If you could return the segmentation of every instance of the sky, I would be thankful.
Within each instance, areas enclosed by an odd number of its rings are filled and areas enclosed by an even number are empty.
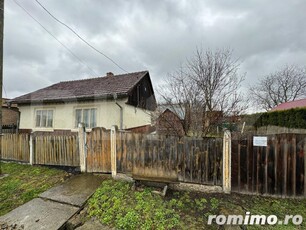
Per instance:
[[[114,63],[89,47],[65,27],[56,21],[34,0],[5,0],[4,45],[4,97],[13,98],[62,81],[81,79],[100,76],[105,76],[108,71],[118,75],[124,73],[123,69],[129,72],[148,70],[155,89],[162,84],[169,73],[173,72],[194,55],[195,51],[199,47],[204,50],[229,49],[233,50],[233,57],[241,62],[239,74],[247,74],[242,86],[246,93],[249,85],[256,84],[260,78],[286,65],[294,65],[306,67],[306,4],[305,0],[187,0],[107,0],[38,0],[41,4],[57,18],[67,24],[88,42],[119,65],[122,69],[118,68]],[[47,32],[22,9],[14,2],[16,1],[42,25],[50,32]]]

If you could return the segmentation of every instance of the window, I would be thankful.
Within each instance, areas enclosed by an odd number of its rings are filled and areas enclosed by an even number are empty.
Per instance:
[[[87,128],[91,128],[96,127],[96,117],[97,109],[91,108],[89,109],[77,109],[76,108],[75,125],[77,128],[79,123],[84,123],[85,127]]]
[[[53,126],[53,110],[36,110],[36,127],[48,128],[52,128]]]

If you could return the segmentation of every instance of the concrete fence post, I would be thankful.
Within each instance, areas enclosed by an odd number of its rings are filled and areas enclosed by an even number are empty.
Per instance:
[[[111,138],[111,167],[112,177],[115,177],[117,174],[116,156],[116,134],[118,130],[118,127],[116,126],[112,126],[111,129],[111,136],[110,134]]]
[[[86,172],[86,160],[87,156],[86,151],[86,134],[85,127],[83,123],[79,123],[78,128],[78,132],[79,148],[80,162],[80,166],[81,172]]]
[[[30,165],[33,165],[34,163],[34,146],[33,137],[33,133],[30,133],[29,141],[30,149],[30,156],[29,161]]]
[[[223,145],[223,186],[223,191],[226,193],[230,193],[231,191],[231,134],[229,130],[225,130],[224,132]]]

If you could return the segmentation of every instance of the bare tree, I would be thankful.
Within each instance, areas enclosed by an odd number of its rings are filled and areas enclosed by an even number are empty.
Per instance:
[[[210,51],[197,50],[195,56],[187,63],[191,77],[200,89],[200,93],[203,97],[202,105],[204,117],[206,123],[205,132],[209,131],[210,123],[216,123],[220,118],[216,112],[218,111],[227,116],[239,114],[243,109],[242,103],[242,97],[239,90],[244,77],[238,74],[239,65],[240,65],[239,61],[232,58],[232,50],[218,50],[214,52]]]
[[[254,101],[259,104],[262,109],[269,110],[282,103],[295,100],[306,96],[306,73],[305,69],[293,65],[289,66],[288,65],[277,71],[266,76],[259,81],[257,85],[250,87],[250,91],[252,95]]]
[[[159,92],[166,103],[170,107],[182,110],[184,113],[184,118],[182,121],[186,135],[205,136],[210,131],[212,127],[222,120],[224,116],[237,115],[243,110],[242,101],[242,97],[239,90],[244,77],[238,74],[239,64],[238,60],[233,60],[231,50],[218,50],[214,52],[210,50],[205,51],[197,49],[194,56],[188,60],[186,64],[177,71],[169,75],[163,88]]]
[[[191,114],[190,110],[195,106],[193,105],[197,100],[196,95],[197,97],[198,88],[193,85],[192,79],[188,77],[188,76],[185,72],[183,67],[180,67],[180,69],[168,75],[167,79],[165,80],[165,84],[158,89],[158,91],[162,98],[164,107],[169,109],[183,119],[180,120],[184,130],[185,135],[189,132],[191,124]],[[158,112],[157,116],[159,116],[163,111],[163,109]],[[176,130],[176,126],[171,129]],[[174,126],[177,124],[173,123],[172,125]]]

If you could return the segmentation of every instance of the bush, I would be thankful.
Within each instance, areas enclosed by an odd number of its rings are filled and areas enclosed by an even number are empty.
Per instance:
[[[269,126],[277,126],[291,128],[297,128],[306,129],[306,109],[291,109],[289,110],[279,111],[263,113],[260,116],[255,122],[254,125],[256,127]]]

